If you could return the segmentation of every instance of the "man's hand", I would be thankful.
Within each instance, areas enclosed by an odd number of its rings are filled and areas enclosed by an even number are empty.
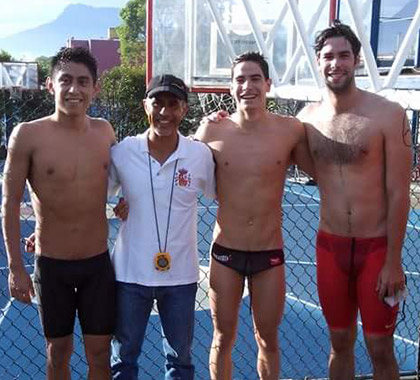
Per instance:
[[[114,213],[120,220],[125,221],[128,217],[129,212],[129,208],[128,204],[125,200],[124,198],[120,198],[118,203],[113,209]]]
[[[26,271],[24,267],[18,269],[10,270],[8,279],[10,295],[19,301],[27,304],[31,303],[31,297],[34,297],[35,294],[31,278]]]
[[[397,265],[385,264],[382,269],[379,275],[376,288],[378,295],[381,300],[386,296],[393,296],[405,288],[405,281],[404,272],[401,264]]]
[[[214,112],[209,115],[204,117],[202,120],[202,122],[212,122],[217,123],[226,118],[230,115],[229,114],[226,110],[221,110]]]
[[[23,238],[22,240],[22,244],[23,242],[25,246],[24,247],[25,251],[29,253],[35,253],[35,233],[32,233],[31,235],[26,238]]]

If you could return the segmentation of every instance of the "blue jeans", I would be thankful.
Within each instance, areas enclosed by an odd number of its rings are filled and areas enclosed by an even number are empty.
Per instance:
[[[197,288],[197,283],[175,286],[165,286],[151,287],[128,283],[117,282],[117,319],[115,335],[112,344],[111,366],[113,379],[130,380],[138,379],[138,358],[140,354],[150,313],[155,299],[157,300],[157,306],[161,322],[163,339],[163,348],[166,360],[165,365],[165,380],[192,380],[194,376],[194,366],[191,359],[191,347],[194,329],[195,299]]]

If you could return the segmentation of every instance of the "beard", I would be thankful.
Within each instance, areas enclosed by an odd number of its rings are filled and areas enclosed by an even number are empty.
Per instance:
[[[346,76],[344,81],[340,83],[333,83],[326,81],[325,83],[328,89],[332,91],[333,93],[337,94],[341,94],[347,92],[353,85],[354,87],[355,81],[354,76]]]

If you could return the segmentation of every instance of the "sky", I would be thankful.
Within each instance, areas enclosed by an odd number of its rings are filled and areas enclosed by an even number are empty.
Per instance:
[[[110,7],[122,7],[126,4],[128,0],[0,0],[0,38],[25,30],[30,29],[54,20],[64,9],[67,5],[80,3],[93,6]],[[382,0],[383,6],[389,11],[397,11],[401,6],[410,0]],[[300,2],[308,2],[308,6],[314,0],[300,0]]]
[[[0,0],[0,38],[22,31],[36,27],[54,20],[69,4],[84,4],[92,6],[109,7],[122,7],[126,4],[128,0]]]
[[[122,7],[126,4],[128,0],[0,0],[0,38],[25,30],[30,29],[49,22],[55,19],[64,9],[67,5],[80,3],[93,6],[110,7]],[[389,10],[397,10],[410,0],[383,0],[383,5]],[[314,0],[300,0],[300,2],[306,1],[310,4]],[[400,3],[397,5],[394,3]]]

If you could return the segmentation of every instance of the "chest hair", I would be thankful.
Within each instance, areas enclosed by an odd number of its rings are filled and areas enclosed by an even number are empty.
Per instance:
[[[325,160],[331,163],[342,165],[346,165],[354,163],[368,153],[368,130],[367,128],[368,122],[367,118],[348,114],[343,114],[334,117],[329,121],[323,121],[318,124],[318,130],[313,133],[312,140],[312,152],[315,158]]]

